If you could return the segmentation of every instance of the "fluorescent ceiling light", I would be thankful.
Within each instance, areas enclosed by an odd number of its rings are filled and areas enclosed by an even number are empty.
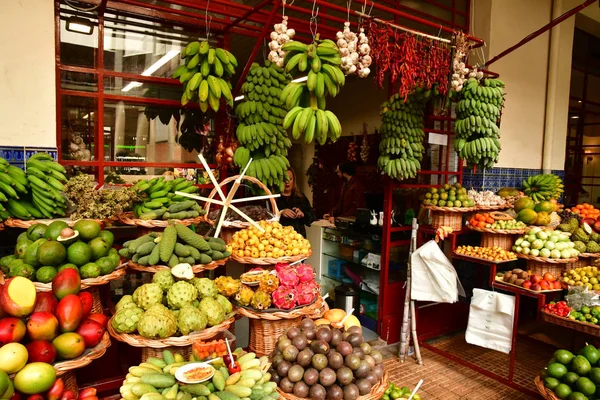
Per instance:
[[[235,97],[234,101],[236,102],[244,99],[244,96],[242,95]]]
[[[91,112],[82,117],[82,119],[88,119],[90,116],[91,114],[93,117],[93,112]]]
[[[70,16],[66,21],[66,30],[72,32],[88,35],[91,35],[93,32],[94,26],[92,22],[88,19],[75,16]]]
[[[296,82],[297,83],[307,81],[308,77],[307,76],[303,76],[305,77],[302,77],[292,80],[292,82]]]
[[[580,117],[578,116],[572,116],[571,119],[577,119]]]
[[[180,50],[171,50],[152,65],[141,74],[143,76],[150,76],[173,58],[180,53]],[[136,81],[132,81],[122,89],[123,92],[127,92],[132,89],[143,85],[144,84]]]

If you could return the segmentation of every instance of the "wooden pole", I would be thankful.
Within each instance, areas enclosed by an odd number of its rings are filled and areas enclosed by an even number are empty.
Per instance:
[[[412,255],[416,248],[416,239],[418,227],[416,218],[413,218],[412,225],[410,249],[409,249],[406,287],[406,291],[404,304],[403,321],[401,331],[401,342],[399,352],[399,358],[400,362],[404,362],[408,353],[408,347],[410,340],[410,335],[409,324],[411,316],[411,275]]]

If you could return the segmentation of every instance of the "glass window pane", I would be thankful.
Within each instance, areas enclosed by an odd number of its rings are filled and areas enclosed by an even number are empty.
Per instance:
[[[196,32],[188,28],[176,27],[160,24],[142,19],[105,14],[104,43],[104,59],[105,69],[110,70],[161,77],[170,77],[180,62],[180,53],[184,46],[195,38],[205,36],[205,31],[200,26]]]
[[[94,74],[83,73],[70,71],[61,71],[61,89],[72,90],[91,92],[97,92],[97,80]]]
[[[78,12],[65,5],[61,5],[60,12],[60,60],[61,64],[94,68],[96,64],[98,41],[98,28],[97,19],[91,14]],[[80,28],[85,28],[85,24],[89,24],[93,29],[92,34],[88,35],[76,31]],[[80,18],[77,22],[74,18]]]
[[[175,85],[170,85],[150,83],[142,83],[134,80],[117,77],[105,77],[104,84],[105,94],[121,95],[146,98],[152,98],[166,100],[175,100],[180,101],[183,91],[183,85],[179,84]]]
[[[185,115],[180,115],[180,109],[171,107],[107,101],[104,107],[104,161],[139,162],[170,163],[199,163],[197,156],[201,151],[209,163],[214,162],[214,122],[209,119],[204,119],[201,113],[195,110],[187,111]],[[148,168],[144,170],[138,169],[136,173],[147,174],[163,173],[156,168]]]
[[[96,99],[87,97],[69,96],[61,96],[61,115],[62,159],[69,160],[94,161],[95,125],[95,117],[97,110]]]

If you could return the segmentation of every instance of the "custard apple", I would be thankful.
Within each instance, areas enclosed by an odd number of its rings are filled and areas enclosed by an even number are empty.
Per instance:
[[[117,332],[122,333],[132,333],[136,331],[138,322],[141,317],[144,313],[144,310],[135,306],[131,307],[122,308],[116,312],[112,320],[112,326]],[[134,304],[133,302],[128,304]]]
[[[175,279],[170,270],[160,270],[159,272],[155,273],[153,277],[152,282],[158,284],[164,292],[167,292],[172,286],[175,282]]]
[[[179,330],[183,335],[187,335],[191,332],[196,331],[200,331],[206,328],[207,322],[207,317],[205,313],[194,307],[190,305],[187,305],[179,310],[178,321]]]
[[[575,241],[574,244],[574,248],[581,253],[587,252],[586,251],[586,244],[580,241]]]
[[[590,241],[587,243],[586,250],[587,253],[599,253],[600,251],[600,246],[598,243],[591,241]]]
[[[148,309],[140,318],[137,325],[138,333],[142,336],[149,339],[170,337],[177,332],[177,319],[173,313],[167,308],[161,304],[155,304]]]
[[[154,283],[149,283],[141,286],[136,289],[133,294],[133,300],[137,306],[145,310],[147,310],[152,306],[156,304],[161,304],[163,296],[163,292],[161,288],[158,284]]]
[[[133,297],[130,295],[124,295],[119,301],[116,305],[115,307],[115,311],[118,311],[124,308],[138,308],[134,301],[133,302]]]
[[[198,296],[198,292],[195,286],[187,282],[183,281],[179,281],[174,284],[167,292],[167,299],[169,307],[173,309],[181,309],[184,305],[192,303]]]
[[[586,243],[589,241],[589,235],[581,228],[577,228],[573,233],[571,237],[571,240],[576,241],[580,241]]]
[[[223,295],[217,294],[215,298],[222,306],[225,313],[225,314],[229,314],[232,310],[233,307],[230,301],[225,297]]]
[[[214,282],[208,278],[195,278],[190,281],[195,287],[198,291],[200,297],[204,298],[205,297],[214,297],[218,293],[217,288]]]
[[[207,317],[208,325],[213,326],[220,324],[225,318],[225,312],[222,305],[216,299],[212,298],[205,298],[201,300],[199,306],[199,310],[204,312]]]

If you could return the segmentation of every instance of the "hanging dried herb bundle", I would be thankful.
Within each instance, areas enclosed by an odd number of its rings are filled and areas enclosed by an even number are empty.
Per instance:
[[[400,96],[406,100],[407,96],[418,87],[428,90],[436,87],[439,92],[444,95],[448,93],[450,71],[452,59],[450,46],[442,42],[399,31],[388,25],[380,25],[374,21],[370,21],[369,32],[371,39],[371,55],[377,68],[376,80],[379,86],[383,88],[386,72],[389,72],[392,84],[397,85]]]

